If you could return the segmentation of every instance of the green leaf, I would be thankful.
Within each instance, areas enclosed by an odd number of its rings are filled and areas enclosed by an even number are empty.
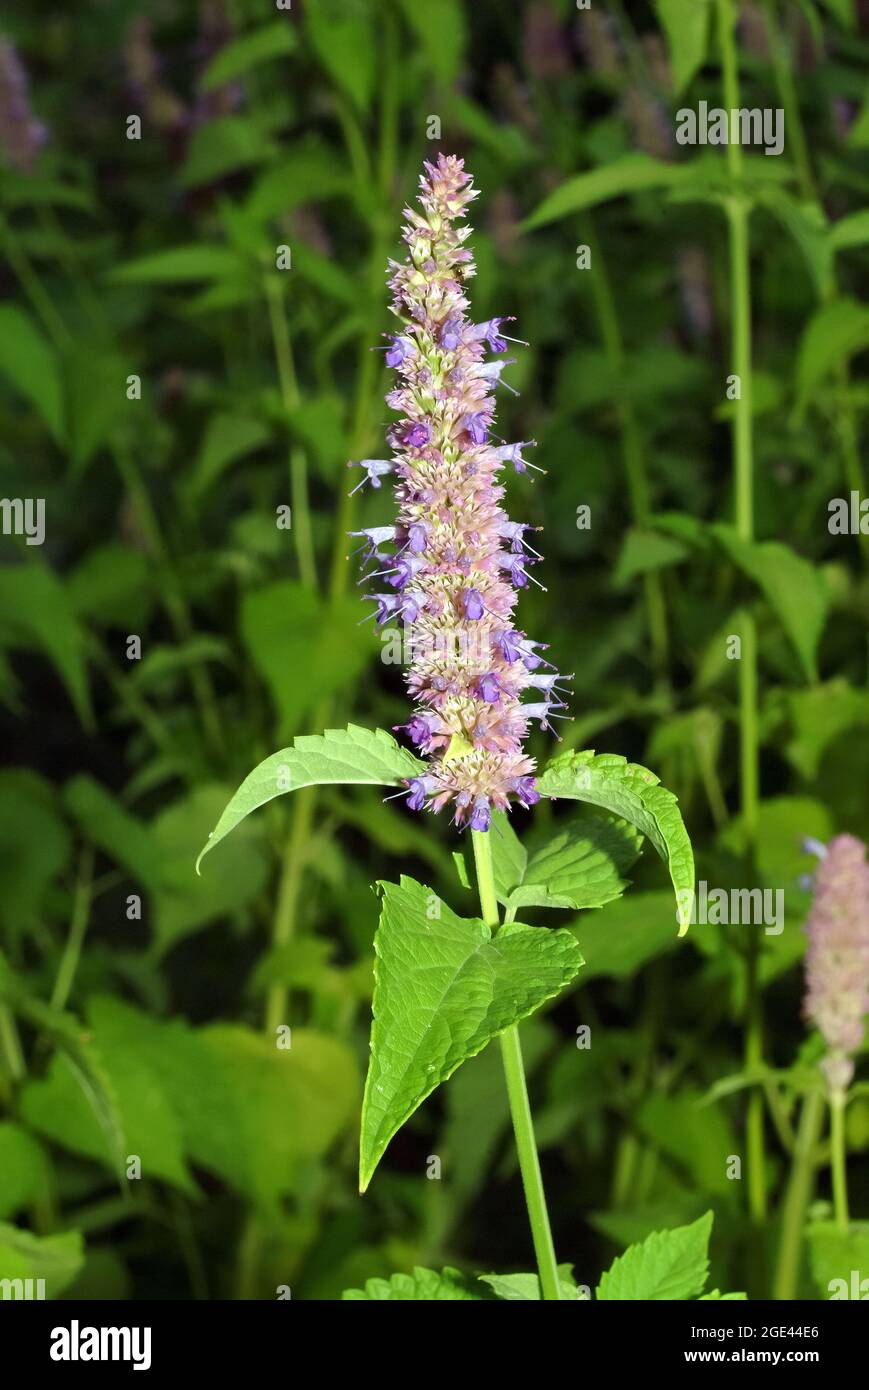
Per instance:
[[[678,563],[690,554],[690,548],[679,539],[654,531],[633,529],[628,532],[622,547],[613,577],[614,584],[618,587],[625,586],[638,576]]]
[[[115,268],[110,272],[109,279],[115,283],[128,284],[173,284],[223,278],[236,275],[242,263],[237,251],[226,247],[202,242],[152,253]]]
[[[679,96],[687,87],[706,59],[711,6],[692,0],[656,0],[657,15],[666,35],[673,75],[674,95]]]
[[[197,862],[197,869],[205,855],[249,814],[277,796],[310,785],[337,784],[357,784],[395,786],[419,774],[425,765],[382,729],[372,732],[350,724],[346,730],[328,730],[322,735],[297,737],[291,746],[281,750],[267,758],[248,776],[225,808]]]
[[[45,1297],[55,1300],[76,1277],[83,1265],[84,1257],[82,1235],[76,1231],[42,1237],[0,1222],[0,1280],[45,1279]]]
[[[0,1121],[0,1218],[4,1219],[15,1214],[23,1208],[44,1199],[48,1195],[50,1170],[43,1147],[29,1131],[12,1121]]]
[[[498,899],[503,905],[508,901],[511,891],[523,881],[527,863],[527,851],[517,836],[507,815],[502,812],[496,812],[492,819],[490,840],[495,888]]]
[[[630,978],[650,960],[675,946],[678,938],[673,929],[678,923],[671,892],[632,893],[603,907],[600,912],[584,915],[571,929],[575,933],[585,961],[583,982],[597,977]]]
[[[855,1221],[850,1223],[847,1232],[842,1232],[834,1222],[816,1222],[808,1227],[806,1234],[812,1277],[821,1296],[829,1300],[864,1299],[869,1291],[869,1221]]]
[[[425,50],[427,59],[436,78],[445,85],[451,83],[457,75],[467,41],[467,27],[461,0],[429,0],[423,5],[414,0],[402,0],[402,6],[408,23],[417,34]]]
[[[99,1051],[78,1020],[31,995],[0,955],[0,998],[12,1011],[34,1025],[61,1049],[52,1060],[52,1067],[65,1078],[74,1106],[84,1102],[91,1129],[101,1135],[100,1148],[124,1186],[125,1133],[121,1111],[109,1076]]]
[[[183,493],[191,504],[196,504],[231,464],[267,443],[271,435],[266,425],[257,419],[220,412],[210,418],[196,461],[182,480]]]
[[[0,374],[29,402],[46,425],[56,442],[61,443],[64,435],[64,399],[62,375],[56,352],[32,318],[23,310],[11,304],[2,304],[0,308]]]
[[[823,305],[812,317],[803,333],[796,360],[797,409],[799,416],[831,371],[849,360],[851,356],[869,347],[869,308],[852,299],[843,297]]]
[[[828,245],[833,252],[859,247],[869,243],[869,209],[863,209],[840,219],[830,227],[828,234]]]
[[[292,1190],[300,1166],[324,1153],[358,1114],[359,1078],[354,1056],[343,1042],[307,1029],[292,1029],[291,1046],[280,1050],[272,1040],[238,1025],[216,1025],[194,1030],[181,1020],[161,1021],[120,1001],[105,997],[89,1001],[88,1016],[92,1038],[86,1046],[100,1049],[124,1118],[127,1152],[141,1156],[143,1178],[164,1180],[195,1197],[190,1165],[208,1170],[265,1209]],[[26,1082],[22,1092],[22,1112],[33,1126],[66,1148],[103,1162],[108,1158],[105,1142],[64,1072],[53,1063],[45,1080]]]
[[[817,649],[823,630],[830,601],[827,584],[822,572],[787,546],[777,541],[757,542],[742,539],[731,526],[719,522],[709,528],[731,559],[762,591],[778,617],[801,663],[807,679],[813,681],[817,679]]]
[[[597,1298],[610,1301],[681,1300],[694,1298],[701,1293],[708,1277],[708,1248],[714,1214],[710,1211],[693,1224],[673,1230],[654,1233],[639,1245],[631,1246],[602,1277],[597,1289]]]
[[[278,738],[287,737],[325,697],[348,686],[377,651],[369,629],[360,623],[358,599],[349,597],[337,603],[328,603],[298,581],[280,580],[244,596],[240,620],[242,639],[255,665],[269,687],[279,719]]]
[[[509,924],[502,927],[493,941],[491,929],[479,920],[458,918],[431,890],[403,876],[399,885],[382,883],[383,903],[375,940],[376,962],[370,1061],[363,1104],[360,1155],[360,1189],[364,1192],[391,1138],[432,1091],[497,1035],[527,1016],[574,978],[583,960],[572,934]]]
[[[788,758],[809,782],[816,777],[827,749],[832,742],[848,730],[869,727],[869,691],[854,688],[844,677],[837,677],[832,680],[812,687],[787,692],[785,699],[792,726],[793,734],[785,748]]]
[[[68,866],[71,849],[70,832],[59,810],[56,790],[37,774],[23,769],[7,769],[0,772],[0,879],[2,886],[0,897],[0,922],[12,941],[19,941],[38,924],[50,886]]]
[[[359,108],[364,109],[370,100],[375,74],[376,43],[369,0],[318,0],[315,4],[305,6],[304,16],[309,39],[323,67]]]
[[[520,229],[526,232],[616,197],[639,191],[673,186],[684,183],[693,177],[692,166],[659,161],[643,154],[627,154],[607,164],[570,178],[546,197],[537,209],[520,224]]]
[[[269,875],[269,859],[262,844],[261,826],[247,825],[225,850],[208,875],[198,879],[192,867],[198,847],[226,801],[226,787],[212,784],[198,787],[162,811],[150,828],[157,846],[162,850],[166,867],[163,886],[154,894],[153,915],[154,950],[161,954],[191,933],[215,921],[232,917],[253,901],[266,886]]]
[[[735,1150],[736,1141],[722,1108],[703,1103],[703,1093],[686,1086],[677,1097],[657,1092],[647,1095],[634,1116],[639,1131],[676,1164],[688,1172],[700,1192],[723,1196],[732,1190],[732,1181],[727,1175],[727,1159]]]
[[[57,669],[65,685],[82,724],[87,728],[92,727],[93,719],[87,680],[84,633],[79,624],[64,586],[51,570],[39,561],[0,569],[0,645],[16,646],[22,643],[42,650]]]
[[[495,1274],[479,1276],[480,1280],[493,1290],[497,1298],[507,1301],[542,1301],[538,1274],[526,1274],[499,1275]],[[571,1266],[561,1265],[559,1269],[559,1279],[562,1301],[585,1301],[585,1296],[577,1288],[573,1280]]]
[[[129,871],[140,884],[152,892],[182,884],[183,880],[177,866],[170,865],[163,847],[157,840],[149,826],[128,811],[91,776],[83,774],[71,779],[64,789],[64,802],[87,838]]]
[[[363,1289],[347,1289],[342,1294],[343,1301],[433,1301],[482,1300],[484,1296],[474,1285],[474,1281],[455,1269],[447,1267],[440,1273],[416,1266],[412,1274],[400,1273],[393,1274],[389,1279],[373,1278],[367,1280]]]
[[[289,21],[281,19],[261,27],[232,41],[220,50],[208,65],[199,82],[200,89],[205,92],[213,91],[225,83],[246,73],[263,62],[294,53],[298,46],[296,32]]]
[[[513,911],[530,906],[581,910],[600,907],[619,897],[627,886],[621,874],[637,860],[642,838],[626,824],[599,817],[577,817],[532,852],[521,880],[504,902]]]
[[[217,181],[232,173],[264,163],[278,152],[276,143],[248,118],[239,116],[221,116],[196,126],[191,138],[186,159],[180,174],[180,182],[186,188],[193,188]]]
[[[538,781],[540,795],[578,800],[595,805],[626,821],[647,837],[667,865],[676,895],[680,923],[679,936],[687,931],[694,886],[694,864],[691,844],[674,795],[661,786],[658,778],[645,767],[627,762],[621,755],[600,754],[589,751],[569,752],[551,761]]]

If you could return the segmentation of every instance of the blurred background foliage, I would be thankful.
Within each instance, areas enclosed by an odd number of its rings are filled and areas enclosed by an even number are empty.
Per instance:
[[[745,104],[787,108],[785,155],[750,154],[757,544],[741,552],[731,532],[729,271],[719,152],[677,146],[674,113],[684,103],[723,104],[711,6],[567,0],[297,0],[285,11],[263,0],[73,0],[53,12],[8,0],[0,28],[0,493],[45,500],[45,545],[0,538],[0,719],[7,764],[0,774],[0,1250],[4,1270],[44,1274],[52,1294],[141,1297],[322,1297],[416,1263],[510,1270],[529,1266],[529,1241],[497,1056],[490,1050],[462,1068],[397,1137],[367,1197],[355,1193],[358,1110],[367,1050],[376,879],[412,872],[469,915],[474,907],[455,875],[451,827],[349,787],[272,802],[193,874],[194,858],[227,798],[254,763],[294,736],[353,721],[389,727],[406,717],[400,676],[362,615],[346,531],[390,519],[388,493],[348,495],[347,461],[384,452],[386,370],[375,346],[390,326],[383,274],[422,163],[439,149],[464,156],[476,180],[474,316],[515,315],[520,347],[499,418],[504,438],[535,438],[545,472],[509,481],[511,515],[544,527],[545,585],[522,596],[522,622],[576,678],[563,745],[621,752],[652,767],[678,795],[709,885],[744,886],[735,673],[725,643],[746,604],[759,623],[761,759],[758,882],[785,891],[785,930],[762,938],[766,1062],[776,1070],[782,1134],[767,1125],[769,1222],[753,1231],[725,1156],[742,1152],[744,949],[740,928],[697,926],[678,947],[672,896],[648,849],[625,899],[573,922],[588,963],[578,986],[523,1030],[557,1249],[586,1284],[629,1242],[714,1209],[713,1284],[767,1292],[798,1060],[812,1054],[801,1017],[805,836],[869,835],[868,538],[829,533],[828,501],[860,487],[867,393],[869,191],[869,4],[835,0],[742,4],[737,38]],[[869,1096],[849,1108],[852,1207],[867,1215]],[[292,1023],[292,1067],[274,1047],[274,1021]],[[430,1155],[442,1159],[442,1180],[426,1180]]]

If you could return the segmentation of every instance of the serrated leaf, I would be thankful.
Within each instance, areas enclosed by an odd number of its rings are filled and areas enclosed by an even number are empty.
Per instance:
[[[492,819],[490,835],[494,883],[499,903],[506,903],[512,890],[522,882],[527,864],[527,852],[513,828],[508,816],[502,812],[496,812]]]
[[[819,569],[782,543],[773,541],[759,542],[745,540],[729,525],[718,523],[709,528],[731,559],[762,591],[777,615],[801,663],[808,680],[813,681],[817,679],[817,649],[824,626],[830,600],[826,580]]]
[[[197,870],[205,855],[250,813],[279,795],[311,785],[336,784],[357,784],[395,786],[419,774],[424,764],[401,746],[384,730],[370,731],[350,724],[345,730],[327,730],[323,735],[299,736],[292,745],[268,757],[248,776],[225,808],[197,862]]]
[[[541,1297],[539,1277],[533,1272],[508,1275],[480,1275],[479,1279],[493,1290],[497,1298],[506,1301],[542,1301]],[[573,1280],[571,1266],[563,1265],[558,1267],[561,1295],[562,1301],[586,1301]]]
[[[710,1210],[696,1222],[674,1230],[653,1233],[639,1245],[631,1246],[602,1277],[596,1292],[597,1299],[611,1301],[620,1300],[643,1301],[692,1299],[702,1292],[708,1276],[708,1247],[714,1215]]]
[[[584,801],[608,811],[626,821],[648,838],[668,867],[677,899],[681,936],[687,931],[694,888],[694,864],[692,848],[675,796],[664,788],[654,774],[640,765],[629,763],[621,755],[595,754],[593,749],[581,752],[569,752],[553,760],[538,780],[540,795]]]
[[[363,1104],[360,1152],[360,1188],[364,1191],[390,1140],[427,1096],[468,1058],[478,1054],[491,1039],[530,1014],[574,977],[583,961],[572,934],[511,924],[503,926],[493,940],[491,929],[480,920],[459,918],[430,889],[404,876],[399,885],[382,883],[383,903],[375,943],[376,958],[370,1061]]]
[[[367,1280],[364,1289],[347,1289],[341,1295],[343,1301],[482,1301],[484,1296],[469,1278],[454,1268],[446,1267],[439,1273],[420,1267],[415,1267],[412,1274],[394,1273],[389,1279],[373,1278]]]
[[[640,852],[641,838],[631,827],[603,818],[578,818],[560,830],[531,853],[521,881],[508,896],[505,905],[514,910],[532,906],[580,910],[601,907],[619,897],[627,886],[621,874],[634,863]]]

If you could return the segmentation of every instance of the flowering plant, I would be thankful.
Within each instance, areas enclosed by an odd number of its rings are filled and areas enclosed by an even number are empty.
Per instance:
[[[455,826],[471,833],[481,917],[460,917],[425,886],[404,875],[398,884],[381,883],[370,1060],[362,1111],[359,1190],[365,1190],[390,1140],[428,1095],[465,1061],[499,1038],[542,1295],[554,1301],[562,1297],[533,1131],[517,1025],[572,981],[584,963],[574,932],[521,925],[514,919],[522,907],[589,909],[615,899],[626,885],[622,877],[648,838],[667,864],[676,893],[679,934],[687,929],[694,878],[692,849],[674,797],[651,772],[618,756],[568,751],[538,774],[524,746],[531,720],[548,729],[565,705],[563,679],[514,620],[516,601],[540,556],[525,539],[530,525],[510,521],[502,506],[506,464],[523,473],[530,443],[496,442],[494,391],[509,360],[497,355],[506,350],[505,317],[473,324],[464,287],[475,271],[464,213],[476,193],[460,159],[441,155],[421,176],[420,211],[406,210],[404,263],[391,263],[392,306],[401,323],[386,352],[398,382],[386,401],[401,417],[388,431],[393,458],[363,460],[364,482],[379,490],[390,473],[396,477],[397,519],[353,533],[383,588],[375,595],[377,624],[397,621],[413,631],[407,684],[416,707],[402,730],[425,760],[383,732],[350,727],[301,738],[261,763],[232,797],[202,854],[211,849],[251,811],[284,792],[322,783],[400,786],[412,811],[452,809]],[[598,811],[569,822],[530,856],[508,823],[510,806],[531,807],[543,797],[581,801]],[[460,883],[470,887],[464,860],[458,855]]]

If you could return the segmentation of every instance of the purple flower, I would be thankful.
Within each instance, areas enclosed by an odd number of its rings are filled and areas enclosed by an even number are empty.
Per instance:
[[[491,817],[489,804],[485,797],[479,796],[474,799],[472,812],[469,821],[470,828],[479,831],[489,831]]]
[[[408,529],[408,544],[411,551],[415,554],[420,554],[425,551],[427,542],[427,527],[422,523],[414,523]]]
[[[429,441],[431,437],[431,428],[427,423],[421,422],[411,423],[406,432],[404,438],[404,442],[407,447],[418,449],[424,447]]]
[[[460,317],[448,319],[442,324],[438,336],[438,340],[442,348],[447,351],[455,351],[461,343],[462,331],[462,321]]]
[[[483,617],[484,607],[482,599],[478,589],[470,588],[463,593],[463,605],[464,615],[468,620],[477,621]]]
[[[515,790],[516,795],[521,804],[527,808],[540,800],[540,794],[536,786],[536,779],[532,776],[528,775],[517,779]]]
[[[27,76],[15,47],[8,39],[0,37],[0,154],[13,169],[25,173],[30,172],[40,151],[48,139],[48,130],[35,116],[30,105]]]
[[[386,354],[386,364],[393,369],[399,366],[414,352],[414,342],[406,336],[395,336]]]
[[[508,339],[500,332],[505,317],[472,324],[465,289],[475,270],[463,222],[468,204],[477,196],[460,159],[440,155],[421,175],[420,210],[406,212],[406,260],[390,263],[393,312],[410,331],[394,337],[386,358],[399,374],[386,402],[400,417],[387,433],[395,454],[396,488],[398,511],[394,555],[384,559],[380,572],[397,592],[376,595],[378,623],[397,617],[415,625],[407,685],[417,709],[404,727],[411,741],[429,758],[426,774],[409,781],[408,804],[413,810],[452,808],[456,824],[487,832],[493,811],[506,811],[515,801],[527,807],[538,800],[532,760],[522,747],[530,719],[539,717],[545,728],[553,706],[556,676],[546,682],[544,701],[523,706],[522,695],[532,684],[531,670],[543,664],[532,643],[513,627],[516,591],[528,583],[527,525],[510,522],[500,504],[503,493],[500,478],[505,462],[523,470],[522,443],[494,448],[489,442],[495,409],[494,391],[508,360],[483,361],[484,346],[502,353]],[[379,557],[380,529],[369,528],[369,546]],[[373,484],[379,481],[381,462],[365,461]]]
[[[521,654],[520,639],[519,634],[511,630],[506,630],[493,634],[493,641],[506,662],[512,663],[518,660]]]
[[[477,686],[480,698],[487,703],[492,704],[498,703],[502,695],[497,673],[491,672],[485,674],[478,679]]]
[[[378,489],[382,486],[379,478],[390,473],[394,470],[394,463],[386,460],[366,459],[358,463],[348,463],[348,467],[360,467],[365,470],[366,476],[352,491],[351,495],[364,486],[366,480],[371,482],[373,488]]]
[[[462,424],[475,445],[484,445],[488,438],[489,423],[488,418],[483,412],[471,412],[463,417]]]
[[[807,991],[803,1008],[807,1017],[819,1029],[829,1051],[821,1065],[832,1093],[846,1092],[854,1072],[853,1055],[862,1043],[865,1017],[869,1009],[869,867],[863,842],[845,833],[830,841],[816,871],[814,899],[806,927],[809,940],[805,961]]]

